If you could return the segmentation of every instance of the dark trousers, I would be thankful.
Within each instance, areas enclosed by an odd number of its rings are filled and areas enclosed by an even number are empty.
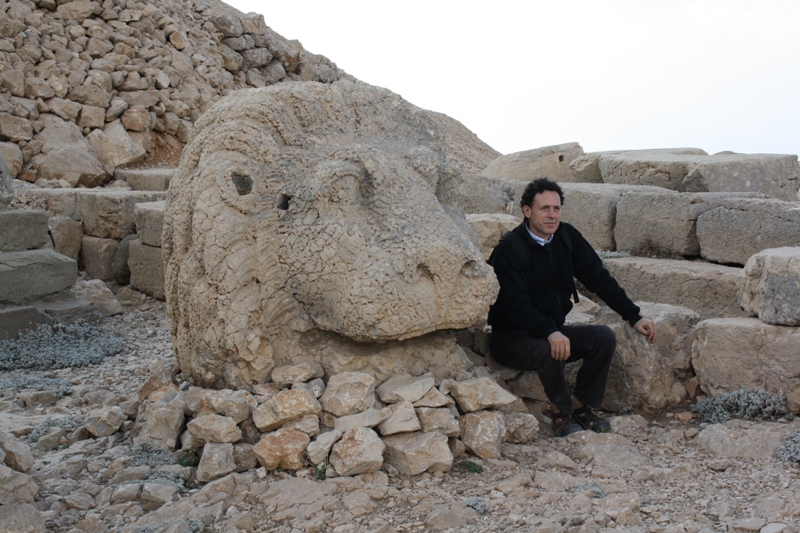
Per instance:
[[[558,361],[552,358],[549,341],[545,338],[534,338],[523,330],[492,332],[490,343],[491,354],[495,361],[502,365],[513,369],[527,371],[536,371],[549,400],[563,413],[572,413],[574,409],[571,399],[572,395],[585,404],[598,409],[603,399],[609,370],[616,345],[616,339],[612,330],[606,326],[590,325],[588,326],[564,326],[560,328],[561,333],[570,339],[570,358],[565,361]],[[571,394],[565,375],[565,365],[583,359],[583,363],[578,373],[574,390]]]

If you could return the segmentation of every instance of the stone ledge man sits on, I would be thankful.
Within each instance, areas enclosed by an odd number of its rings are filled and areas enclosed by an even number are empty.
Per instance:
[[[640,310],[603,266],[601,260],[587,241],[574,227],[560,221],[564,193],[557,183],[543,178],[529,183],[520,201],[525,219],[518,227],[504,235],[490,259],[500,284],[499,296],[490,310],[488,321],[492,327],[491,354],[498,363],[517,370],[536,370],[551,404],[554,432],[559,437],[586,429],[602,432],[610,430],[610,424],[593,412],[602,402],[611,361],[616,348],[616,339],[611,329],[601,325],[564,326],[566,316],[572,308],[571,295],[577,296],[574,281],[575,277],[652,343],[655,339],[656,329],[653,320],[639,316]],[[571,394],[564,371],[565,365],[582,359],[583,363],[577,375],[575,387]]]

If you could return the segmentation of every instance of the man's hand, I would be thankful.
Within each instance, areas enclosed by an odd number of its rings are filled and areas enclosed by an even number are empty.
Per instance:
[[[647,318],[642,318],[634,325],[634,329],[641,334],[645,336],[650,343],[652,343],[655,341],[656,333],[656,329],[655,325],[653,321]]]
[[[558,361],[566,361],[571,355],[569,338],[564,335],[560,332],[556,331],[547,337],[551,347],[551,356]]]

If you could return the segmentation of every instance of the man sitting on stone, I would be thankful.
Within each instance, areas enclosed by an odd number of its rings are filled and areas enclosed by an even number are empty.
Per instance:
[[[566,316],[572,308],[571,295],[577,296],[573,276],[626,320],[651,343],[655,341],[656,329],[652,320],[640,316],[640,310],[603,266],[600,258],[578,230],[560,220],[564,194],[558,183],[543,178],[529,183],[522,196],[521,206],[526,219],[516,228],[502,237],[491,258],[500,286],[499,296],[489,311],[488,323],[493,327],[490,346],[492,356],[498,363],[514,369],[537,372],[551,405],[554,432],[559,437],[586,429],[604,433],[610,429],[610,424],[591,410],[601,407],[609,370],[616,345],[615,335],[609,327],[600,325],[564,326]],[[570,391],[565,375],[565,364],[583,359],[583,363],[578,373],[574,391]]]

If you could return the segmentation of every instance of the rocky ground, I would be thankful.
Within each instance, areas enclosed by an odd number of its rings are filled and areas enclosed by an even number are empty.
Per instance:
[[[778,460],[774,451],[784,445],[788,433],[800,428],[797,421],[700,423],[685,406],[675,412],[646,417],[634,414],[612,417],[613,433],[604,435],[582,432],[559,440],[544,423],[531,443],[503,445],[503,459],[484,460],[467,453],[457,458],[450,472],[404,476],[389,466],[376,473],[320,480],[311,468],[295,471],[251,469],[204,484],[195,481],[193,466],[159,464],[156,456],[131,447],[130,436],[138,406],[137,392],[150,376],[150,368],[160,360],[171,358],[171,342],[164,304],[125,289],[118,295],[127,312],[108,319],[104,327],[125,341],[125,350],[95,365],[50,371],[0,372],[0,429],[13,435],[33,453],[26,484],[5,471],[0,480],[0,497],[9,504],[11,493],[29,490],[32,481],[38,490],[32,507],[0,505],[0,531],[104,532],[295,531],[342,532],[473,531],[597,531],[603,529],[662,532],[735,531],[773,533],[797,533],[800,522],[800,464]],[[74,426],[45,428],[47,420],[75,418],[83,423],[100,406],[119,406],[130,418],[112,436],[75,439]],[[12,452],[5,458],[10,467],[19,455]],[[191,458],[182,457],[183,465],[191,465]],[[30,388],[18,386],[26,380]]]

